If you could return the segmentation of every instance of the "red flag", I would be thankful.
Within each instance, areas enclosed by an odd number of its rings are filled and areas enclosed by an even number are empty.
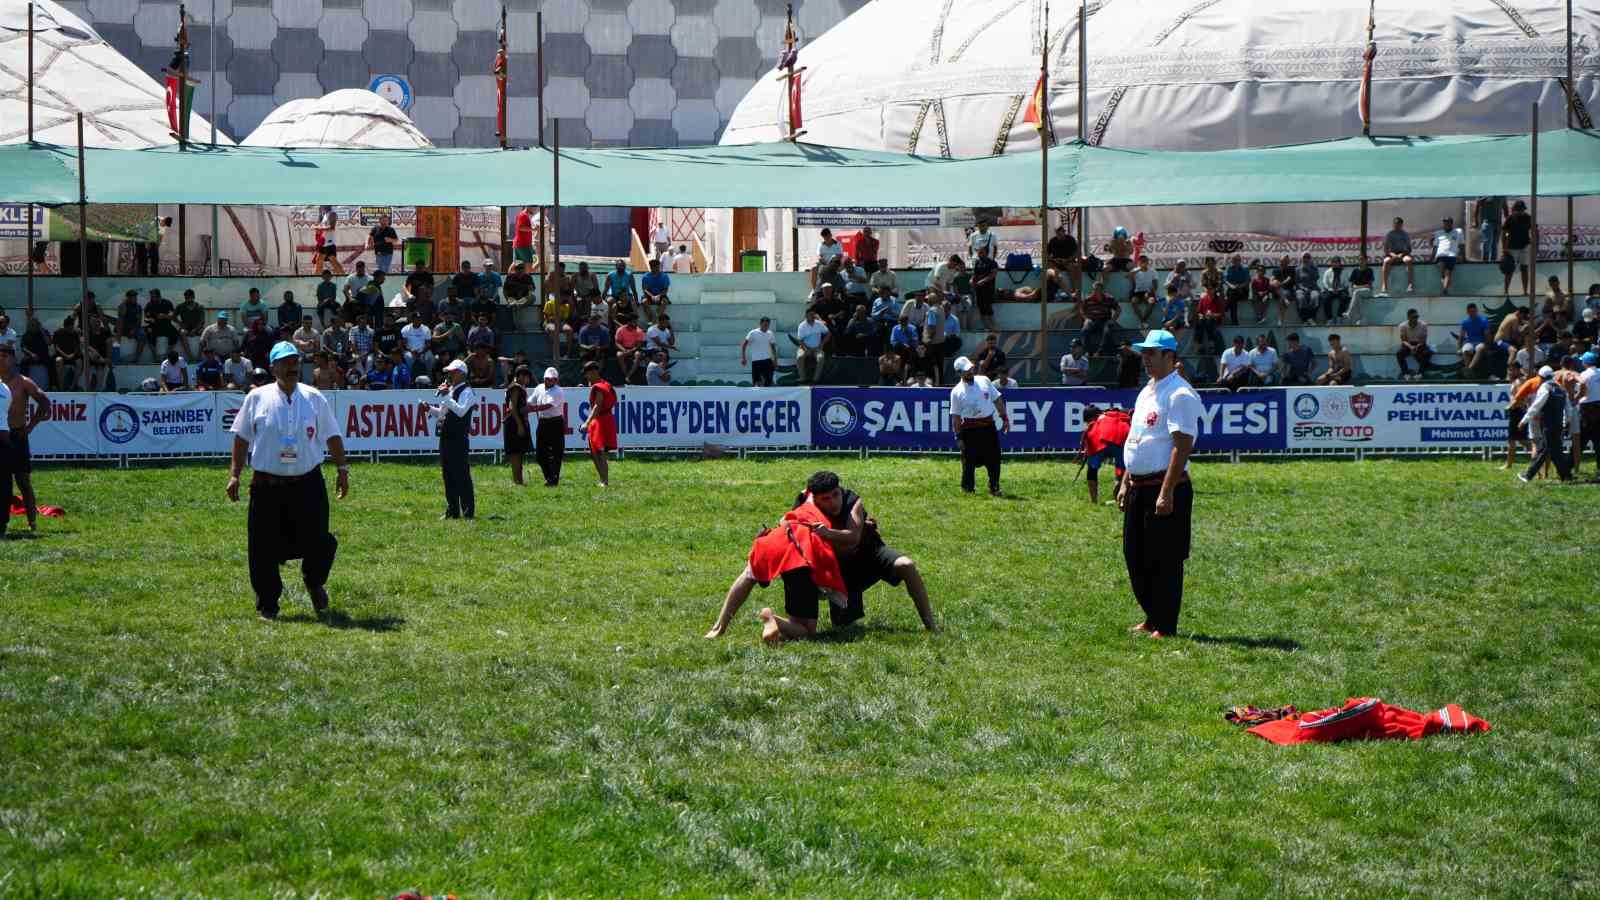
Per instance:
[[[493,74],[496,80],[497,128],[496,134],[503,144],[507,136],[506,127],[507,87],[507,34],[504,7],[497,37],[499,46],[493,64]]]
[[[1042,71],[1028,103],[1023,122],[1030,124],[1037,130],[1042,131],[1043,127],[1044,117],[1047,113],[1047,75]]]

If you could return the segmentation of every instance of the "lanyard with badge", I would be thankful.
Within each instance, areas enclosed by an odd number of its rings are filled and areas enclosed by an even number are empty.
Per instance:
[[[278,414],[274,423],[279,434],[280,441],[279,462],[286,466],[294,466],[299,462],[298,441],[301,415],[295,401],[298,391],[289,394],[280,401]],[[300,405],[308,407],[309,401]]]

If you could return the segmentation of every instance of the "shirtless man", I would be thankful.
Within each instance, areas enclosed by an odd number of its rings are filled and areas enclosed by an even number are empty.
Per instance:
[[[346,387],[344,373],[340,367],[333,362],[331,355],[326,351],[320,351],[315,354],[316,366],[313,372],[313,386],[322,391],[340,389]]]
[[[1502,471],[1510,470],[1515,465],[1516,453],[1519,444],[1527,446],[1529,441],[1524,421],[1527,406],[1542,380],[1537,375],[1526,372],[1518,361],[1514,358],[1508,362],[1506,377],[1509,401],[1507,406],[1508,434],[1505,463],[1500,467]]]
[[[793,505],[799,507],[808,492],[819,510],[829,519],[829,525],[812,524],[812,531],[834,547],[848,592],[848,603],[843,609],[830,604],[830,620],[837,628],[864,617],[863,592],[881,580],[891,585],[904,584],[927,631],[938,631],[925,586],[913,560],[884,543],[858,494],[841,488],[837,474],[821,470],[809,478],[805,490]],[[770,642],[814,636],[817,628],[819,592],[813,584],[809,589],[797,579],[785,579],[786,619],[778,616],[769,608],[762,609],[763,639]],[[758,584],[748,564],[730,587],[713,628],[704,637],[715,638],[723,634],[746,599]]]
[[[1343,347],[1341,337],[1336,334],[1329,335],[1328,370],[1316,379],[1317,385],[1347,385],[1351,383],[1353,374],[1353,358],[1349,350]]]
[[[9,457],[0,467],[0,471],[8,471],[15,479],[25,507],[29,531],[36,531],[38,513],[35,493],[31,480],[31,458],[28,438],[30,433],[49,412],[49,397],[34,382],[20,371],[13,345],[0,343],[0,379],[9,391],[9,402],[6,414],[10,434],[8,444],[0,446],[0,451]],[[10,477],[4,485],[5,501],[9,503]],[[9,516],[9,509],[2,514]]]

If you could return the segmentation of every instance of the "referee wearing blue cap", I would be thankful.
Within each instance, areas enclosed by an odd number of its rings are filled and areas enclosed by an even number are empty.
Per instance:
[[[235,503],[239,500],[240,475],[247,462],[252,471],[247,529],[249,574],[260,618],[272,621],[277,615],[283,586],[279,568],[285,560],[302,559],[302,578],[317,614],[327,610],[330,601],[325,587],[337,550],[337,540],[329,531],[329,505],[321,466],[326,456],[332,454],[337,468],[336,495],[342,500],[349,490],[349,470],[337,422],[328,401],[317,389],[300,384],[301,358],[295,345],[285,340],[274,345],[269,354],[273,382],[252,389],[242,403],[231,429],[234,437],[227,495]]]
[[[1142,366],[1150,378],[1137,397],[1124,450],[1125,471],[1115,497],[1124,514],[1123,552],[1132,587],[1146,618],[1132,629],[1158,639],[1175,634],[1182,599],[1184,561],[1189,557],[1193,495],[1187,464],[1196,439],[1203,406],[1198,395],[1178,371],[1177,341],[1173,334],[1157,328],[1133,348],[1140,352]]]

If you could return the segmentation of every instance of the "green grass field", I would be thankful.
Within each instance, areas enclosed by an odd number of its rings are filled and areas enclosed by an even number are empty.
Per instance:
[[[603,493],[584,460],[571,459],[562,489],[512,488],[505,468],[477,466],[480,521],[442,523],[438,471],[424,464],[357,465],[352,496],[333,508],[341,550],[330,586],[337,615],[316,623],[293,572],[279,622],[256,620],[244,565],[244,508],[224,501],[222,465],[124,471],[47,468],[36,475],[43,500],[69,509],[37,538],[0,546],[0,896],[215,895],[376,897],[408,888],[480,896],[663,894],[960,895],[1418,894],[1423,896],[1600,894],[1600,700],[1592,515],[1600,487],[1519,484],[1487,463],[1460,460],[1200,464],[1183,638],[1160,643],[1134,637],[1115,510],[1089,507],[1066,461],[1010,464],[1004,500],[958,494],[954,459],[618,462]],[[919,560],[946,633],[925,635],[903,590],[870,591],[866,626],[779,648],[760,646],[755,610],[781,603],[781,588],[757,593],[725,639],[702,638],[758,524],[774,521],[807,474],[825,464],[864,494],[888,540]],[[1494,723],[1489,736],[1276,748],[1222,721],[1225,704],[1328,706],[1365,693],[1425,711],[1453,701]]]

